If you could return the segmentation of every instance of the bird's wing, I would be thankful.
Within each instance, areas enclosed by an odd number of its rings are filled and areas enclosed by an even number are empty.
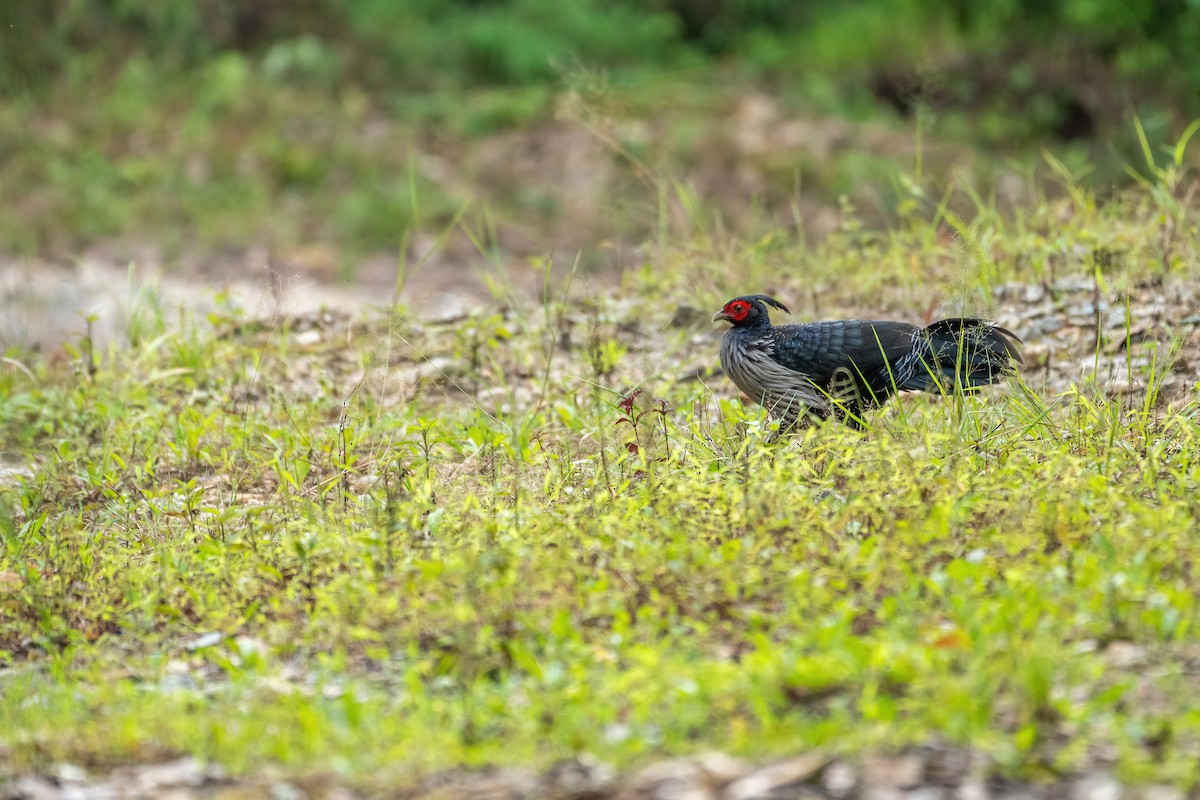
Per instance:
[[[773,413],[802,405],[823,413],[829,409],[829,398],[814,383],[801,365],[790,365],[779,358],[774,337],[769,337],[758,341],[744,350],[742,370],[754,375],[754,382],[765,395],[753,399],[768,406]]]
[[[887,378],[887,366],[912,349],[915,326],[901,322],[845,320],[777,326],[773,329],[775,341],[774,358],[788,368],[803,372],[818,386],[828,387],[838,376],[853,375],[863,389],[879,390],[882,386],[880,378]]]

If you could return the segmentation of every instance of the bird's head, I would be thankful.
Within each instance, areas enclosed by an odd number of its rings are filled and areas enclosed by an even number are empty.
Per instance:
[[[716,322],[722,320],[729,321],[735,327],[743,327],[770,324],[768,305],[790,314],[790,309],[774,298],[764,295],[749,295],[735,298],[729,301],[713,316],[712,321]]]

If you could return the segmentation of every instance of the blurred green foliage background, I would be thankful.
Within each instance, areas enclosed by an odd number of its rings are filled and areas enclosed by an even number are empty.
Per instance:
[[[856,0],[843,3],[782,0],[429,0],[266,0],[249,4],[235,0],[49,0],[37,3],[7,3],[8,38],[1,54],[6,85],[31,87],[86,69],[119,64],[138,57],[152,58],[165,70],[197,68],[223,53],[236,52],[262,59],[268,72],[329,85],[352,82],[389,90],[423,91],[437,88],[553,81],[562,65],[573,60],[608,68],[661,67],[734,56],[766,74],[783,77],[788,69],[904,66],[914,56],[946,45],[985,55],[1003,52],[1086,58],[1124,78],[1169,79],[1176,89],[1194,91],[1200,82],[1200,4],[1193,0],[1153,0],[1137,3],[1108,0]]]
[[[1121,160],[1139,160],[1131,119],[1136,115],[1152,143],[1172,143],[1200,108],[1200,0],[978,0],[859,0],[835,3],[778,0],[312,0],[8,0],[0,4],[0,173],[8,208],[0,224],[0,250],[22,255],[74,253],[97,242],[149,240],[169,259],[199,249],[328,245],[318,260],[349,270],[368,253],[404,247],[414,233],[474,218],[476,240],[509,252],[544,253],[554,247],[585,248],[607,240],[640,241],[653,233],[664,185],[696,187],[697,197],[736,218],[739,205],[785,210],[798,194],[832,208],[846,195],[884,220],[898,201],[889,191],[897,166],[934,181],[966,165],[985,188],[1047,149],[1077,176],[1089,170],[1101,185],[1129,180]],[[831,119],[890,132],[897,146],[853,139],[831,155],[793,141],[758,156],[763,178],[744,188],[729,179],[747,160],[716,131],[744,113],[738,102],[753,94],[771,98],[770,126],[780,119]],[[514,148],[575,151],[544,132],[565,122],[587,129],[627,171],[599,187],[580,187],[549,166],[528,169],[538,180],[498,168]],[[600,198],[581,211],[563,196],[569,190]]]

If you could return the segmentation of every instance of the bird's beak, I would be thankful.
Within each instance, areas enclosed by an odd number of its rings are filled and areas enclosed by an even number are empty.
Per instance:
[[[710,321],[714,323],[720,321],[732,321],[732,317],[723,310],[715,313]]]

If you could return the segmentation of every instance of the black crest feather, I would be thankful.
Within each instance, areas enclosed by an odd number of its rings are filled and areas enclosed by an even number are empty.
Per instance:
[[[750,295],[744,296],[745,299],[756,300],[789,314],[791,313],[789,308],[781,302],[772,297],[765,295],[759,294],[757,295]]]

